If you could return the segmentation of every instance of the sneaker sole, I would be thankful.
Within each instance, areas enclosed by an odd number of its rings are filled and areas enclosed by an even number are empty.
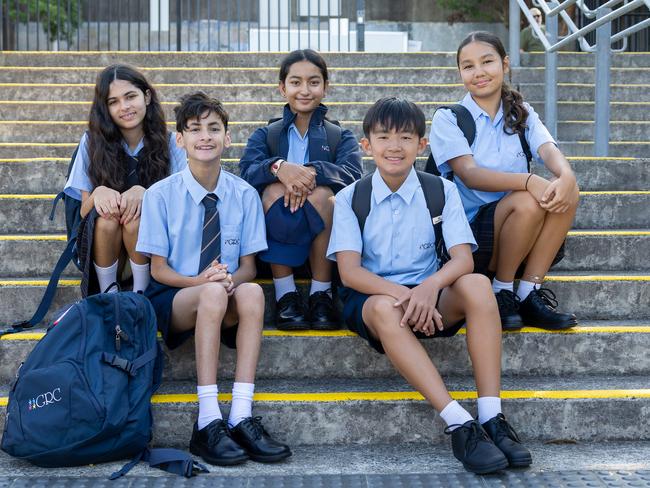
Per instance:
[[[226,460],[218,460],[215,458],[202,452],[202,450],[194,447],[190,444],[190,451],[193,455],[201,457],[205,461],[210,464],[221,466],[231,466],[241,464],[248,460],[250,458],[247,454],[242,456],[238,458],[234,458]]]
[[[473,467],[464,463],[463,464],[465,469],[476,474],[488,474],[508,468],[510,465],[507,459],[504,459],[492,465],[477,467]]]
[[[281,461],[293,455],[290,450],[289,452],[273,455],[254,455],[249,452],[249,456],[252,461],[263,463],[272,463]]]

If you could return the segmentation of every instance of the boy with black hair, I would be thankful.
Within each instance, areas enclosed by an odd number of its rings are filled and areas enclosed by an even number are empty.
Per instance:
[[[145,293],[156,309],[158,327],[170,349],[176,347],[193,334],[195,338],[199,412],[190,443],[190,451],[212,464],[225,465],[239,464],[249,458],[262,462],[275,462],[292,455],[289,447],[271,438],[262,425],[259,417],[252,417],[254,381],[261,341],[264,310],[264,296],[260,285],[251,282],[256,274],[255,253],[266,249],[263,212],[257,192],[240,178],[221,169],[221,154],[231,143],[227,113],[219,101],[199,92],[184,97],[176,108],[177,144],[186,150],[188,158],[187,168],[155,184],[145,192],[137,250],[151,256],[151,283]],[[218,402],[217,371],[220,342],[238,351],[230,414],[227,423],[222,417]]]
[[[378,101],[370,108],[363,121],[364,137],[361,141],[362,149],[375,160],[377,171],[373,174],[370,207],[362,232],[352,205],[356,182],[337,194],[332,233],[327,253],[329,258],[337,261],[344,288],[340,292],[344,305],[344,319],[349,328],[365,339],[379,353],[385,353],[399,372],[439,413],[448,426],[445,432],[451,435],[454,454],[468,470],[478,473],[489,473],[507,467],[528,466],[531,462],[530,453],[521,443],[501,412],[500,389],[501,327],[497,305],[488,278],[473,273],[472,249],[476,246],[455,185],[444,179],[445,204],[442,213],[442,236],[451,257],[442,267],[436,254],[435,233],[417,172],[413,169],[416,157],[426,146],[424,113],[414,104],[404,99],[385,98]],[[418,338],[453,336],[466,323],[467,343],[478,391],[478,421],[474,418],[450,396],[441,377]]]

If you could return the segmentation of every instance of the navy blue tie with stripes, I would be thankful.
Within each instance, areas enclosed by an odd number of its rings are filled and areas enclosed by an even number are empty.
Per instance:
[[[221,241],[220,237],[221,233],[219,213],[217,207],[217,195],[210,193],[203,198],[202,203],[205,208],[205,212],[202,235],[202,239],[199,268],[198,273],[202,272],[215,260],[220,261],[221,257]]]

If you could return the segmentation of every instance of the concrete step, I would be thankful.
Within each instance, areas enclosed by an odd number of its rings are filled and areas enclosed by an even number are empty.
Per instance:
[[[278,66],[286,53],[246,52],[128,52],[118,51],[106,52],[102,51],[58,52],[21,52],[0,52],[0,65],[9,66],[104,66],[115,63],[127,63],[141,67],[173,66],[178,67],[259,67]],[[456,52],[437,52],[377,53],[365,52],[361,53],[323,53],[324,58],[329,66],[347,67],[420,66],[456,66]],[[612,67],[650,67],[650,56],[646,53],[620,53],[612,55]],[[591,67],[595,66],[595,55],[591,53],[577,52],[560,52],[558,58],[558,66]],[[545,55],[541,53],[523,53],[521,66],[530,67],[538,67],[545,65]]]
[[[208,485],[213,488],[276,487],[288,486],[382,488],[387,487],[412,487],[529,486],[536,481],[539,486],[558,488],[581,486],[635,486],[648,488],[650,466],[649,457],[650,443],[641,441],[613,442],[559,443],[532,442],[524,439],[525,444],[531,451],[534,463],[527,470],[507,470],[484,478],[465,471],[452,454],[448,440],[435,444],[425,439],[420,443],[350,445],[308,446],[291,445],[293,456],[282,463],[266,464],[251,462],[227,468],[211,466],[210,471],[190,480],[184,480],[163,471],[148,468],[144,463],[135,466],[124,480],[111,482],[117,486],[151,486],[155,484],[167,484],[180,487]],[[37,479],[44,486],[56,486],[60,488],[85,484],[103,487],[102,481],[121,468],[126,461],[100,464],[75,468],[72,476],[70,468],[40,468],[0,453],[0,482],[9,482],[4,486],[19,488]],[[167,447],[162,440],[156,447]]]
[[[650,231],[607,231],[571,231],[567,239],[565,258],[554,267],[554,271],[584,271],[595,270],[611,272],[650,272],[650,263],[647,258],[650,254]],[[10,276],[18,278],[28,278],[32,276],[46,276],[53,269],[60,254],[64,250],[66,243],[66,235],[0,235],[0,255],[10,258],[0,261],[0,276]],[[69,265],[65,272],[66,276],[81,276],[74,265]]]
[[[650,150],[650,141],[646,141],[641,142],[637,141],[610,141],[608,151],[609,157],[616,157],[647,158]],[[580,141],[560,142],[559,147],[565,155],[576,157],[589,156],[594,156],[594,147],[593,140],[584,140]]]
[[[426,80],[419,84],[397,84],[331,83],[326,100],[339,101],[354,100],[358,101],[373,102],[381,97],[398,95],[417,101],[434,99],[441,100],[459,100],[466,94],[463,85],[457,82],[435,84]],[[225,101],[249,101],[254,100],[283,101],[275,83],[261,84],[220,84],[216,83],[200,84],[196,83],[184,84],[161,83],[156,86],[162,101],[176,101],[183,95],[193,90],[200,89]],[[91,100],[94,84],[4,83],[0,85],[0,100]],[[650,101],[650,92],[648,84],[611,85],[611,100],[616,101],[636,100],[646,102]],[[558,100],[589,101],[594,98],[594,85],[587,83],[558,83]],[[534,100],[543,96],[543,83],[520,84],[524,97]]]
[[[575,229],[645,229],[650,228],[650,215],[647,211],[650,200],[650,191],[609,191],[607,192],[581,192],[581,201],[574,225]],[[63,233],[65,229],[63,209],[58,209],[54,221],[49,220],[53,195],[42,194],[32,195],[0,194],[0,213],[7,217],[0,222],[0,234]]]
[[[592,374],[623,375],[647,375],[650,371],[650,358],[647,351],[650,346],[650,322],[629,322],[593,321],[565,332],[555,332],[526,327],[520,331],[503,333],[502,372],[505,377],[558,376]],[[328,379],[333,377],[354,379],[371,378],[394,378],[399,375],[385,356],[372,351],[354,334],[346,330],[327,332],[310,331],[288,332],[267,328],[264,332],[261,355],[256,374],[257,379]],[[471,375],[472,371],[465,343],[465,330],[456,336],[445,340],[426,340],[422,341],[442,375]],[[3,360],[0,364],[0,385],[10,383],[15,376],[17,369],[44,334],[44,328],[33,331],[3,336],[0,340],[0,350]],[[191,340],[174,351],[165,350],[165,381],[196,381],[194,344]],[[222,347],[220,362],[223,373],[220,377],[233,379],[236,352]],[[608,359],[596,366],[593,355],[606,353]],[[545,358],[543,361],[529,361],[531,357]]]
[[[184,67],[158,66],[142,68],[142,71],[152,83],[278,83],[279,67]],[[457,83],[460,79],[457,66],[440,66],[364,67],[362,71],[355,67],[345,67],[333,66],[328,69],[331,83]],[[0,83],[28,83],[32,82],[51,83],[95,83],[97,74],[102,70],[103,66],[36,67],[32,66],[2,66],[0,70]],[[637,67],[627,68],[613,67],[611,71],[611,83],[647,83],[650,79],[650,68]],[[560,67],[558,71],[558,82],[574,82],[595,83],[595,69],[590,67]],[[545,71],[544,67],[523,67],[514,70],[512,82],[515,86],[520,83],[540,83],[544,81]]]
[[[547,286],[554,291],[560,302],[560,308],[575,313],[580,321],[597,320],[643,320],[650,319],[650,275],[635,273],[608,273],[596,271],[590,273],[585,272],[567,273],[550,273],[547,277]],[[21,279],[13,277],[0,278],[0,303],[9,304],[0,309],[0,324],[9,324],[30,318],[41,299],[50,274],[39,277],[34,276],[29,279]],[[60,282],[52,306],[46,320],[50,319],[58,309],[80,298],[78,278],[65,277]],[[257,281],[262,284],[265,291],[267,305],[275,302],[270,280],[261,279]],[[273,323],[274,311],[273,306],[267,306],[265,313],[265,324]],[[308,289],[307,282],[301,280],[299,287],[306,300]]]
[[[29,121],[21,120],[0,120],[0,142],[63,142],[80,139],[83,133],[88,127],[88,122],[84,120],[70,121]],[[614,121],[610,121],[610,141],[622,141],[643,142],[647,141],[650,128],[650,121]],[[579,140],[593,140],[594,134],[594,121],[565,121],[558,123],[558,132],[564,140],[574,141]],[[268,120],[253,120],[251,121],[233,121],[228,123],[233,142],[246,143],[248,139],[257,128],[265,126]],[[340,120],[343,127],[352,131],[358,139],[363,138],[362,119],[350,120]],[[169,131],[175,131],[176,123],[170,120],[166,123]],[[426,131],[427,137],[430,131],[430,123],[427,122]]]
[[[448,437],[443,432],[444,424],[422,397],[401,379],[371,379],[357,380],[330,378],[326,383],[316,380],[256,380],[256,397],[254,414],[263,416],[268,430],[292,445],[364,444],[418,442],[448,443]],[[546,377],[528,378],[502,378],[502,393],[504,413],[523,439],[545,441],[561,439],[582,442],[631,441],[650,440],[650,425],[646,421],[645,413],[650,406],[650,393],[647,389],[647,376],[580,376],[563,379]],[[165,382],[152,399],[154,415],[154,443],[175,447],[186,447],[197,410],[195,382]],[[475,386],[472,378],[450,377],[445,380],[452,396],[475,414]],[[230,385],[220,381],[221,392],[230,392]],[[0,407],[0,423],[3,423],[6,407]],[[230,395],[220,393],[220,400],[227,403]]]
[[[91,101],[30,101],[23,101],[0,101],[0,111],[3,120],[79,121],[87,119]],[[284,101],[269,102],[263,101],[256,102],[244,101],[242,102],[225,102],[225,107],[232,121],[258,120],[265,121],[280,116]],[[622,121],[650,121],[650,102],[611,102],[611,120]],[[361,102],[355,101],[335,102],[325,99],[329,109],[328,116],[337,120],[361,120],[373,102]],[[559,121],[572,120],[594,121],[594,102],[586,101],[559,101],[558,106]],[[428,119],[432,118],[435,108],[443,104],[457,103],[457,98],[448,100],[425,100],[418,103]],[[538,92],[532,100],[526,99],[543,118],[544,104]],[[161,103],[169,121],[174,120],[173,108],[178,102],[170,101]]]

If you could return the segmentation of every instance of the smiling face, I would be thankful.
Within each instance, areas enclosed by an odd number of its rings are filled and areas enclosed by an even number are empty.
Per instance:
[[[509,60],[507,56],[502,59],[496,49],[491,45],[485,42],[478,41],[474,41],[463,47],[458,56],[458,64],[461,78],[465,87],[470,93],[474,99],[489,98],[500,96],[505,74],[509,72]]]
[[[185,149],[190,162],[214,163],[220,161],[221,156],[225,148],[229,147],[231,142],[229,131],[225,130],[223,122],[219,116],[214,112],[210,111],[202,114],[200,118],[193,118],[188,120],[185,129],[181,132],[177,134],[177,145]]]
[[[315,65],[308,61],[299,61],[290,66],[286,79],[280,82],[279,87],[282,96],[286,98],[292,112],[305,115],[310,114],[318,107],[325,95],[328,84],[324,79],[320,69]]]
[[[361,138],[361,146],[365,153],[373,158],[382,177],[396,179],[406,178],[419,154],[424,150],[427,144],[427,139],[405,129],[387,129],[376,125],[369,133],[369,138]]]
[[[110,83],[108,96],[106,102],[111,118],[121,131],[141,130],[148,106],[150,102],[150,95],[148,91],[145,93],[130,82],[125,80],[117,79]]]

